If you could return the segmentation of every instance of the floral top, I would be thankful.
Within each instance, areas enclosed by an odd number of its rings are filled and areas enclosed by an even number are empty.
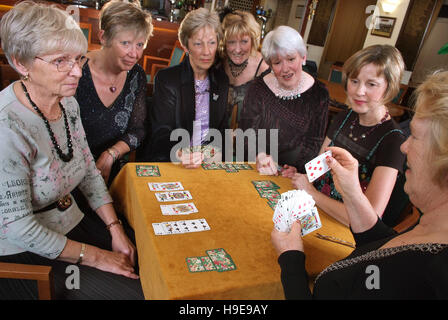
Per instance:
[[[44,123],[40,117],[20,103],[15,94],[12,84],[0,92],[0,255],[9,255],[27,251],[52,259],[57,258],[65,247],[66,239],[65,235],[81,221],[83,214],[74,203],[65,212],[55,209],[36,214],[32,213],[48,206],[69,193],[78,186],[88,200],[91,207],[95,210],[101,206],[112,201],[105,184],[96,166],[88,146],[83,127],[80,120],[78,103],[73,97],[63,98],[61,102],[65,108],[72,138],[73,158],[68,162],[63,162],[57,154]],[[67,150],[67,144],[64,120],[62,116],[59,120],[51,121],[50,125],[63,152]]]

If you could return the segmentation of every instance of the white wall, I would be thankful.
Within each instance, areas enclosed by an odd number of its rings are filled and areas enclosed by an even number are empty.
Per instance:
[[[363,47],[366,47],[377,44],[389,44],[395,46],[397,40],[403,23],[410,0],[378,0],[377,5],[378,10],[379,8],[379,15],[387,17],[395,17],[396,19],[395,25],[392,33],[391,38],[381,37],[382,36],[371,35],[371,31],[369,31],[366,37],[365,42]],[[394,11],[390,13],[383,12],[382,2],[389,2],[394,1],[398,2],[398,5]],[[369,13],[374,14],[374,12],[372,11]]]

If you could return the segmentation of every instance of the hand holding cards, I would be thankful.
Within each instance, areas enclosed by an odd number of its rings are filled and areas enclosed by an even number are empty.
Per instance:
[[[318,229],[322,226],[314,200],[308,193],[303,190],[292,190],[281,194],[281,197],[275,208],[273,219],[274,225],[277,230],[283,232],[290,232],[292,223],[297,220],[301,221],[302,231],[302,236]]]

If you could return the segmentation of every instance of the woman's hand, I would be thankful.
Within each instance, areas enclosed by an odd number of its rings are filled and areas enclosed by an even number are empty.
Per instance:
[[[115,252],[122,253],[126,255],[133,266],[135,266],[136,253],[136,249],[133,243],[129,239],[125,233],[123,228],[120,224],[116,224],[110,228],[110,232],[112,237],[112,250]]]
[[[256,162],[256,167],[258,172],[263,175],[278,175],[277,165],[271,156],[266,154],[267,153],[262,152],[257,155]]]
[[[351,196],[356,196],[360,191],[362,194],[362,190],[360,186],[358,174],[358,161],[346,150],[342,148],[336,147],[330,147],[326,150],[331,150],[332,156],[327,158],[327,163],[331,170],[336,189],[341,194],[344,199]]]
[[[310,194],[316,190],[313,185],[313,184],[310,183],[307,177],[307,175],[298,173],[296,173],[291,180],[294,187],[295,188],[301,190],[303,190]]]
[[[113,159],[111,155],[105,150],[100,156],[96,162],[96,166],[97,168],[100,172],[105,182],[107,183],[110,175],[111,170],[113,163]]]
[[[283,252],[293,250],[304,251],[303,247],[303,243],[301,235],[301,228],[300,221],[298,220],[293,222],[291,226],[291,230],[289,233],[281,232],[274,228],[271,233],[271,241],[279,257]]]
[[[201,162],[202,163],[204,159],[204,155],[200,152],[191,152],[193,153],[187,152],[183,152],[179,150],[177,155],[183,167],[189,169],[195,169],[201,166]]]
[[[96,268],[103,271],[109,272],[127,277],[133,279],[139,279],[139,277],[134,270],[134,266],[127,255],[123,253],[105,250],[92,246],[88,245],[86,248],[85,257],[82,264],[84,264]]]
[[[297,170],[294,166],[290,166],[285,164],[283,167],[283,170],[281,171],[281,175],[286,178],[293,178],[293,177],[297,172]]]

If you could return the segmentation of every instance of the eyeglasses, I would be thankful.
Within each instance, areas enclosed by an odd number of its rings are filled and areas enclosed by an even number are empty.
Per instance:
[[[75,59],[74,61],[66,59],[65,57],[58,58],[50,62],[36,56],[35,58],[43,61],[47,63],[52,64],[56,66],[59,72],[68,72],[72,70],[75,64],[76,64],[81,68],[87,60],[87,56],[81,56]]]

